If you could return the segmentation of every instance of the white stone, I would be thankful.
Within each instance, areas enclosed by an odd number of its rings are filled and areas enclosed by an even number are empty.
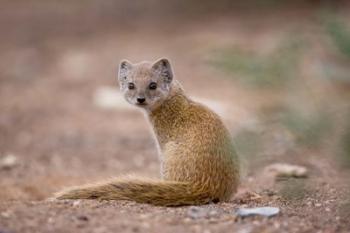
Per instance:
[[[307,168],[306,168],[302,166],[294,165],[283,163],[276,163],[266,167],[265,169],[268,173],[272,173],[276,176],[298,177],[307,177]]]
[[[280,210],[279,208],[275,207],[259,207],[255,208],[241,208],[237,210],[236,214],[241,217],[245,217],[259,215],[269,217],[275,216],[275,215],[279,214]]]
[[[9,154],[4,157],[0,159],[0,169],[10,169],[17,165],[18,164],[18,160],[17,157],[11,154]]]

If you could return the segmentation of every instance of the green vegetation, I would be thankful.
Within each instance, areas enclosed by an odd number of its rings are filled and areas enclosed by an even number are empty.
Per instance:
[[[333,128],[333,120],[331,114],[324,110],[314,111],[310,110],[306,112],[301,110],[296,109],[291,106],[277,106],[266,108],[261,110],[260,115],[261,120],[267,124],[277,125],[286,129],[293,137],[296,143],[302,146],[318,146],[322,142],[326,135],[328,135]]]
[[[294,110],[294,111],[289,110],[281,113],[279,119],[281,124],[287,128],[296,138],[296,142],[305,145],[315,146],[319,144],[327,133],[331,130],[332,126],[332,120],[328,113],[324,112],[319,112],[311,114],[306,115]]]
[[[350,58],[350,31],[349,26],[348,26],[342,21],[340,19],[333,16],[329,16],[327,21],[328,21],[326,25],[327,25],[326,29],[331,39],[334,44],[342,54],[348,58]]]
[[[297,68],[300,57],[302,41],[298,40],[293,40],[289,39],[283,42],[274,50],[271,53],[264,55],[257,54],[249,51],[245,51],[237,48],[226,48],[215,52],[211,61],[210,64],[228,73],[232,78],[236,78],[243,83],[256,87],[281,87],[287,83],[297,75],[298,68]]]
[[[342,137],[340,141],[340,163],[346,168],[350,168],[350,121],[348,121],[348,124]],[[350,115],[349,113],[348,119],[350,120]]]
[[[329,37],[333,43],[337,51],[338,56],[334,56],[331,60],[327,60],[323,65],[323,70],[325,74],[330,80],[335,81],[341,84],[349,85],[350,81],[350,74],[349,76],[350,71],[349,67],[350,57],[350,27],[339,17],[333,14],[327,13],[325,19],[325,27]]]
[[[267,129],[275,130],[277,128],[284,128],[293,138],[296,144],[302,146],[317,147],[322,143],[333,129],[333,123],[332,118],[328,112],[320,111],[306,114],[302,112],[288,108],[278,108],[276,109],[263,112],[260,118],[264,125],[265,124]],[[234,136],[235,147],[240,156],[248,161],[253,157],[255,161],[260,156],[256,156],[263,152],[265,147],[264,144],[267,143],[267,134],[263,133],[261,134],[257,131],[247,130],[243,130]],[[348,146],[347,150],[350,153],[350,146],[349,142],[344,142],[344,146]],[[345,141],[350,139],[350,128],[348,138],[344,139]],[[350,154],[348,157],[350,167]],[[275,146],[272,143],[271,146]],[[266,158],[266,156],[262,158]]]

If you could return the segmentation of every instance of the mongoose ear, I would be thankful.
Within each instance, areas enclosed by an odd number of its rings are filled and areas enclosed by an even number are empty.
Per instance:
[[[162,58],[158,60],[152,65],[152,68],[157,72],[158,72],[161,77],[165,79],[163,80],[167,83],[171,83],[171,82],[173,79],[173,73],[169,60],[165,58]]]
[[[132,67],[132,63],[127,60],[123,60],[120,62],[118,74],[118,78],[120,82],[126,79],[126,78],[128,74],[128,73]]]

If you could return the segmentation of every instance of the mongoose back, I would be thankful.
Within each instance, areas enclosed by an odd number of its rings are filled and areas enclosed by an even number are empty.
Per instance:
[[[212,202],[227,201],[236,190],[239,182],[239,168],[238,159],[234,149],[230,134],[223,124],[219,116],[206,107],[193,101],[186,96],[181,86],[175,79],[169,60],[163,58],[154,63],[144,62],[133,64],[126,60],[120,62],[118,77],[121,90],[127,102],[143,109],[152,126],[158,147],[161,164],[161,180],[132,177],[117,178],[99,183],[75,187],[68,189],[56,194],[56,199],[89,199],[112,200],[130,200],[142,203],[149,203],[155,205],[171,206],[188,205],[198,205]]]

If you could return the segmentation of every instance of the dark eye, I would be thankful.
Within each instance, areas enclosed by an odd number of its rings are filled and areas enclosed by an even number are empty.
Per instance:
[[[133,83],[128,83],[128,89],[130,90],[135,89],[135,84]]]
[[[153,82],[152,81],[149,85],[149,89],[154,90],[157,88],[157,83]]]

